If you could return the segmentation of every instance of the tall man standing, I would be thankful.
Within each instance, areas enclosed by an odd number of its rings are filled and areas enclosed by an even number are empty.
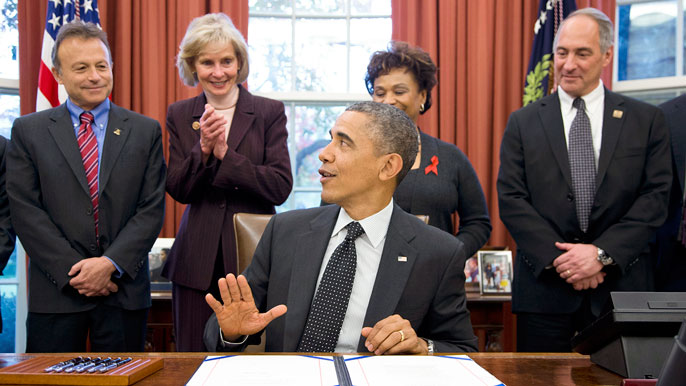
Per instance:
[[[464,245],[449,234],[426,224],[395,205],[392,198],[395,189],[414,162],[418,147],[415,124],[400,109],[380,103],[362,102],[348,107],[330,131],[332,139],[319,155],[323,200],[334,205],[277,214],[270,221],[257,248],[251,265],[237,278],[230,274],[218,281],[223,305],[209,293],[206,298],[218,318],[209,320],[205,338],[208,348],[241,349],[243,343],[253,344],[260,336],[244,337],[258,333],[266,327],[266,351],[337,352],[369,351],[378,354],[431,354],[435,352],[476,351],[476,343],[466,306],[464,266],[465,262]],[[217,319],[222,332],[224,341],[220,341]]]
[[[662,112],[655,107],[611,92],[604,88],[600,78],[602,70],[612,62],[613,27],[606,15],[596,9],[586,8],[573,13],[561,24],[554,42],[554,66],[557,92],[513,113],[510,117],[501,145],[501,164],[497,184],[501,218],[518,245],[513,286],[513,311],[518,314],[517,351],[571,351],[571,337],[599,316],[612,290],[651,290],[653,286],[652,268],[648,243],[665,218],[671,175],[669,140]]]
[[[108,100],[112,87],[111,55],[105,33],[92,23],[73,22],[62,27],[56,39],[52,55],[54,76],[67,90],[69,98],[62,106],[17,118],[14,123],[7,163],[7,187],[14,226],[30,258],[29,291],[29,312],[27,320],[27,352],[85,352],[87,337],[93,351],[142,351],[145,340],[147,311],[151,304],[147,254],[160,231],[164,212],[165,165],[163,157],[160,126],[156,121],[117,106]]]

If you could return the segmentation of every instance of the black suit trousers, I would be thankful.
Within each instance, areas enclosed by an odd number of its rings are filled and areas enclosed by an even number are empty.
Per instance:
[[[90,352],[144,352],[148,309],[128,310],[100,303],[93,309],[84,312],[68,313],[41,313],[29,312],[27,319],[27,353],[56,352],[85,352],[87,348],[87,341],[90,341]]]
[[[591,310],[591,304],[589,296],[585,296],[578,310],[573,313],[569,314],[531,313],[517,313],[517,352],[572,352],[571,340],[574,335],[595,321],[596,317]]]

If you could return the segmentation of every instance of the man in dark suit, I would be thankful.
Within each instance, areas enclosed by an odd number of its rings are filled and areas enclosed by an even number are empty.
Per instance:
[[[655,241],[652,245],[654,258],[656,263],[656,289],[660,291],[686,291],[686,249],[684,245],[684,235],[680,235],[683,219],[683,205],[686,156],[686,95],[682,95],[659,106],[664,112],[670,133],[673,175],[669,203],[667,220],[658,230]]]
[[[560,26],[554,44],[554,73],[558,87],[557,92],[512,113],[503,137],[500,154],[501,163],[497,184],[501,217],[517,244],[513,292],[513,310],[518,316],[517,351],[571,351],[570,340],[574,334],[592,322],[602,311],[611,291],[648,291],[653,289],[652,266],[648,243],[664,220],[671,177],[668,136],[662,112],[655,107],[611,92],[603,87],[600,77],[603,68],[612,63],[613,28],[609,19],[597,9],[587,8],[574,12]]]
[[[164,211],[165,166],[163,157],[160,126],[156,121],[117,106],[107,100],[112,88],[111,56],[105,33],[92,23],[73,22],[63,26],[57,36],[52,56],[54,74],[70,96],[64,105],[18,118],[14,122],[7,164],[8,174],[7,185],[13,224],[30,258],[29,285],[29,312],[27,320],[27,352],[84,352],[89,339],[92,351],[143,351],[145,339],[147,311],[151,304],[147,255],[161,228]]]
[[[418,146],[415,125],[402,111],[391,106],[373,102],[363,102],[351,106],[339,117],[331,131],[332,140],[320,154],[321,166],[322,199],[335,205],[276,214],[267,226],[250,266],[236,279],[231,273],[219,283],[223,305],[208,293],[207,300],[217,316],[223,337],[216,331],[217,320],[210,319],[206,336],[209,348],[238,349],[259,339],[258,333],[266,327],[266,351],[325,351],[350,352],[369,351],[378,354],[425,354],[429,353],[475,351],[476,343],[466,306],[464,269],[465,257],[462,243],[450,235],[426,224],[393,204],[392,196],[395,188],[409,170],[415,158]],[[330,348],[306,345],[310,329],[314,335],[323,331],[314,329],[319,300],[328,289],[327,271],[337,263],[338,248],[347,241],[352,224],[359,224],[363,233],[353,242],[357,257],[351,291],[343,306],[340,323],[333,331]],[[339,282],[335,282],[333,288],[345,287]],[[337,307],[326,305],[324,310],[329,311]],[[344,275],[332,275],[337,281]]]
[[[6,164],[5,160],[6,156],[6,150],[8,142],[5,137],[0,136],[0,276],[6,266],[14,249],[15,243],[15,234],[11,224],[9,205],[5,186]],[[2,319],[0,316],[0,332],[2,332]]]

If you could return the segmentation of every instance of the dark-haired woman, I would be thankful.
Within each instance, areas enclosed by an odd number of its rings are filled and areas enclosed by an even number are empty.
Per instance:
[[[459,218],[459,231],[456,237],[464,243],[466,256],[470,257],[484,245],[490,236],[491,226],[484,196],[480,183],[472,166],[465,154],[454,145],[440,140],[423,132],[417,127],[420,144],[420,150],[411,171],[398,186],[394,195],[395,202],[408,213],[428,215],[430,224],[454,235],[452,216],[457,211]],[[373,54],[367,69],[366,86],[374,101],[392,105],[402,110],[416,123],[419,115],[425,113],[432,106],[431,91],[436,84],[436,67],[429,55],[418,47],[413,47],[403,42],[392,42],[387,51],[378,51]]]

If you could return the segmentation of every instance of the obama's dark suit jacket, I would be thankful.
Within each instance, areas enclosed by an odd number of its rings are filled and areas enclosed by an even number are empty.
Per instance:
[[[409,321],[419,337],[433,339],[436,352],[468,352],[477,350],[477,340],[473,332],[466,304],[464,267],[465,259],[463,244],[451,235],[426,224],[413,215],[406,213],[395,204],[389,226],[378,271],[363,325],[373,327],[375,323],[393,314],[398,314]],[[334,204],[316,208],[292,211],[275,215],[267,226],[256,250],[252,263],[244,273],[250,285],[258,309],[263,312],[279,304],[287,304],[288,310],[285,315],[272,321],[266,330],[266,352],[296,352],[308,316],[323,258],[341,207]],[[205,340],[211,348],[213,342],[220,342],[216,320],[209,319]],[[365,353],[364,339],[361,335],[357,351]],[[260,334],[249,338],[248,343],[256,343]],[[397,257],[406,256],[406,261]]]

